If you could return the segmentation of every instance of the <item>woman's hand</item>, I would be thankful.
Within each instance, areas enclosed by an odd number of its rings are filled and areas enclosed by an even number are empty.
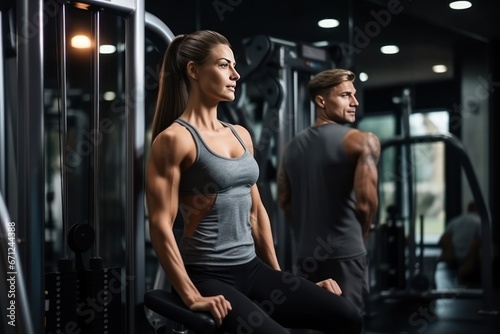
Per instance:
[[[319,286],[337,295],[341,295],[342,293],[342,291],[340,287],[336,281],[330,278],[316,283]]]
[[[218,328],[221,326],[223,320],[232,308],[230,302],[221,295],[216,295],[218,296],[201,297],[192,304],[190,308],[193,311],[203,311],[210,312],[214,319]]]

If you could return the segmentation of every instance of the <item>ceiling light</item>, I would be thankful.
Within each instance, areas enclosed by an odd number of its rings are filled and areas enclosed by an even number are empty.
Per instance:
[[[399,51],[399,47],[398,47],[395,45],[384,45],[386,46],[382,46],[380,50],[383,54],[397,54]]]
[[[367,73],[363,72],[360,72],[359,75],[359,80],[362,82],[364,82],[368,80],[368,76]]]
[[[443,73],[447,72],[447,66],[445,65],[434,65],[432,68],[435,73]]]
[[[75,48],[90,48],[91,46],[91,42],[89,38],[87,36],[83,35],[75,35],[75,36],[71,38],[71,46]]]
[[[106,91],[103,95],[103,99],[106,101],[113,101],[116,97],[116,93],[113,91]]]
[[[330,45],[330,42],[328,41],[316,41],[318,42],[313,42],[312,44],[317,47],[325,47]]]
[[[334,19],[323,19],[319,21],[318,22],[318,26],[322,28],[334,28],[338,26],[339,26],[340,22],[338,20]]]
[[[471,8],[472,4],[470,1],[454,1],[450,3],[449,6],[452,9],[459,10]]]
[[[100,53],[103,54],[111,54],[116,52],[116,47],[113,45],[101,45],[99,49]]]

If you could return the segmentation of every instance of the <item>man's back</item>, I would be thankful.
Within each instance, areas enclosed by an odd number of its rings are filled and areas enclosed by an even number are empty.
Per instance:
[[[303,258],[319,252],[325,257],[339,259],[345,259],[357,257],[366,253],[362,237],[361,225],[355,215],[355,197],[353,191],[353,183],[355,168],[355,163],[347,156],[342,143],[345,135],[353,129],[338,124],[330,123],[320,126],[314,126],[306,129],[297,135],[288,145],[283,158],[283,164],[290,183],[291,191],[291,224],[297,243],[298,257]]]

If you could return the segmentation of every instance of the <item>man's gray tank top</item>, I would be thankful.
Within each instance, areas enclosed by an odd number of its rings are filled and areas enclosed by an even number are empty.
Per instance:
[[[293,233],[297,244],[297,258],[311,257],[320,260],[328,258],[335,259],[351,259],[367,253],[363,242],[361,224],[355,215],[355,198],[353,188],[355,165],[347,156],[342,143],[345,136],[352,128],[334,123],[321,126],[307,128],[297,134],[287,146],[285,155],[284,166],[291,184],[291,221]]]
[[[176,122],[184,126],[192,134],[197,150],[196,158],[192,166],[182,173],[179,188],[180,194],[190,194],[196,196],[192,208],[180,203],[179,212],[183,216],[185,223],[189,223],[189,215],[195,214],[206,203],[205,194],[217,197],[214,203],[207,215],[202,218],[193,235],[188,237],[183,236],[179,244],[180,251],[185,264],[195,265],[237,265],[247,263],[256,256],[253,239],[251,233],[250,213],[251,205],[251,188],[257,180],[259,175],[258,164],[248,150],[244,142],[231,125],[221,122],[224,126],[229,127],[244,149],[244,154],[236,158],[229,158],[221,156],[211,150],[194,127],[182,119],[177,119]]]

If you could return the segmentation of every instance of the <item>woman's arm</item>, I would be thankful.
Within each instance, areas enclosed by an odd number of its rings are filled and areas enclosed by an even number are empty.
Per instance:
[[[252,206],[250,214],[250,219],[252,226],[252,234],[255,244],[256,252],[260,259],[276,270],[280,270],[280,266],[276,255],[271,226],[267,212],[261,200],[257,185],[253,185],[252,190]]]
[[[178,195],[180,178],[182,167],[189,155],[189,149],[193,145],[183,139],[179,129],[168,129],[160,134],[153,143],[146,171],[146,194],[148,209],[151,241],[159,261],[167,276],[172,286],[180,296],[184,303],[192,310],[203,310],[211,312],[219,326],[230,309],[230,304],[223,296],[203,297],[196,288],[187,274],[173,231],[173,225],[177,213],[179,196]]]

